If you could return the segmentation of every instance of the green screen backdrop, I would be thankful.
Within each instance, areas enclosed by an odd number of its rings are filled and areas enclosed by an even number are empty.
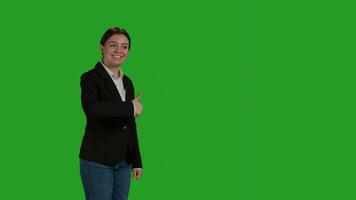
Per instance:
[[[132,48],[128,60],[122,67],[125,73],[131,77],[135,85],[136,93],[142,92],[142,102],[146,111],[137,120],[140,146],[143,158],[144,174],[140,180],[131,182],[130,200],[204,200],[212,199],[241,200],[343,200],[356,199],[355,148],[355,5],[349,1],[195,1],[191,0],[171,1],[38,1],[0,1],[1,28],[0,35],[1,53],[0,84],[1,136],[0,199],[69,200],[84,199],[79,173],[78,153],[85,126],[85,117],[81,108],[79,78],[82,73],[91,69],[100,58],[99,40],[106,29],[113,26],[125,27],[132,37]]]

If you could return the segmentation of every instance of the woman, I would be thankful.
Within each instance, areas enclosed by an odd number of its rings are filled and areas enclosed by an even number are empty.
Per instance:
[[[133,174],[133,178],[137,180],[142,176],[142,165],[136,129],[135,118],[141,114],[143,110],[143,106],[139,101],[141,94],[134,99],[134,87],[131,81],[122,71],[121,66],[127,58],[131,45],[130,35],[122,28],[115,27],[107,30],[102,37],[100,43],[100,50],[102,54],[102,60],[96,64],[94,68],[81,76],[81,100],[83,109],[85,113],[87,122],[80,150],[80,172],[85,194],[87,200],[127,200],[130,184],[131,168]]]

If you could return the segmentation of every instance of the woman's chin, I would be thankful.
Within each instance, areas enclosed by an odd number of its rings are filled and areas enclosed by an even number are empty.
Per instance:
[[[114,67],[115,66],[119,66],[124,62],[120,61],[111,61],[109,64],[109,65]]]

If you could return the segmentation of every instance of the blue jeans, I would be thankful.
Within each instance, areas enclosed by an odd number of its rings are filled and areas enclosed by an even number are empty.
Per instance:
[[[131,164],[129,164],[124,160],[121,161],[116,165],[112,167],[108,166],[95,162],[80,159],[80,170],[81,178],[85,194],[86,200],[127,200],[130,186],[131,170]]]

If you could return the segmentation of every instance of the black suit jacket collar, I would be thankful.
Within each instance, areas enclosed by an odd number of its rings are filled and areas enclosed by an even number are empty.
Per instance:
[[[104,68],[104,66],[100,63],[102,62],[97,62],[96,66],[95,64],[95,69],[99,77],[103,80],[104,80],[106,88],[110,91],[116,100],[122,101],[119,93],[112,79],[108,73]],[[128,85],[128,79],[125,74],[123,77],[123,85],[125,90],[127,91]],[[127,100],[127,96],[126,94],[126,98]],[[126,93],[127,95],[127,92]]]

